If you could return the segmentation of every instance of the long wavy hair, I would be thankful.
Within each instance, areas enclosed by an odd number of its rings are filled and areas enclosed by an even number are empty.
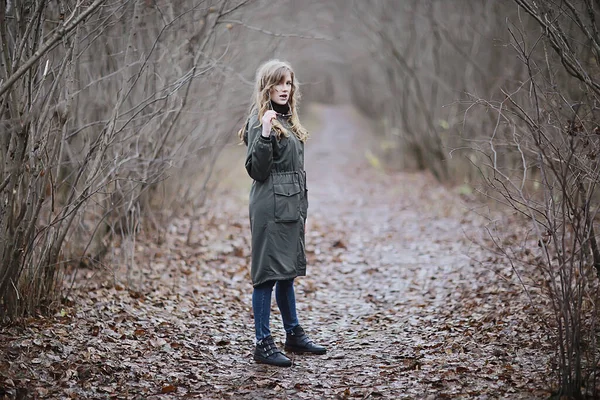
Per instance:
[[[266,111],[270,110],[270,90],[281,82],[286,77],[286,72],[290,73],[292,80],[292,86],[288,102],[291,114],[290,123],[291,130],[298,139],[303,142],[307,140],[309,135],[307,131],[301,124],[298,117],[297,107],[300,97],[299,87],[292,68],[289,63],[275,59],[272,59],[261,65],[257,70],[252,104],[250,108],[250,114],[258,110],[258,126],[262,125],[262,118]],[[278,120],[272,120],[272,128],[276,133],[278,140],[283,136],[290,136]],[[244,136],[245,126],[238,132],[238,136],[243,140]]]

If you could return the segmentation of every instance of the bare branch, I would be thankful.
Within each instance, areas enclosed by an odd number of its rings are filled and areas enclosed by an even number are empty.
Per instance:
[[[31,68],[34,66],[37,61],[47,53],[76,27],[81,23],[107,0],[95,0],[92,4],[80,14],[75,17],[73,14],[71,18],[66,20],[64,24],[56,30],[54,34],[16,71],[0,86],[0,97],[20,78]]]
[[[313,40],[332,40],[334,39],[323,36],[312,36],[297,34],[290,34],[276,33],[262,28],[249,25],[239,20],[223,19],[219,21],[225,24],[229,23],[231,24],[235,24],[243,26],[248,29],[260,32],[264,34],[276,37],[287,38],[299,38]]]

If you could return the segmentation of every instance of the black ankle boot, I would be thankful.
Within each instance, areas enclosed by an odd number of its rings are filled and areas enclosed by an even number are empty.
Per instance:
[[[326,353],[326,348],[317,344],[313,343],[311,339],[306,335],[302,327],[298,325],[294,328],[292,332],[287,334],[286,338],[285,347],[287,351],[298,353],[308,353],[317,354],[321,355]]]
[[[254,360],[259,363],[261,363],[283,367],[287,367],[291,366],[291,360],[282,353],[276,346],[272,337],[268,335],[268,337],[258,342],[255,349],[254,356]]]

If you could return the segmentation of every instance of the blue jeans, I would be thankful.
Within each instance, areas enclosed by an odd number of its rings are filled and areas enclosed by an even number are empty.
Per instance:
[[[295,294],[293,284],[293,280],[268,281],[254,288],[252,299],[255,327],[256,338],[257,342],[271,335],[269,324],[271,305],[271,297],[273,286],[276,286],[275,294],[277,304],[281,314],[285,331],[289,333],[299,324],[296,312]]]

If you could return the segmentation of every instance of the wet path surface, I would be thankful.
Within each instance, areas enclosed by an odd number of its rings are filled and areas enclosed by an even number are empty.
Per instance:
[[[310,205],[307,229],[308,276],[296,280],[299,319],[311,337],[329,349],[325,356],[293,356],[293,366],[287,370],[253,363],[253,330],[249,268],[249,225],[247,219],[247,190],[225,190],[195,226],[187,244],[190,217],[175,219],[161,245],[149,240],[139,242],[134,281],[140,283],[134,291],[119,285],[80,280],[77,286],[78,305],[71,314],[25,330],[9,344],[27,365],[35,355],[37,371],[29,382],[37,397],[146,398],[314,399],[321,398],[538,398],[546,394],[538,390],[548,362],[540,350],[541,332],[526,321],[527,308],[518,289],[501,281],[493,271],[474,262],[487,256],[466,237],[480,235],[482,222],[462,204],[458,196],[425,174],[385,173],[369,166],[364,151],[373,144],[368,124],[346,108],[322,107],[316,111],[320,123],[307,145],[306,156]],[[277,344],[285,339],[274,300],[271,327]]]

